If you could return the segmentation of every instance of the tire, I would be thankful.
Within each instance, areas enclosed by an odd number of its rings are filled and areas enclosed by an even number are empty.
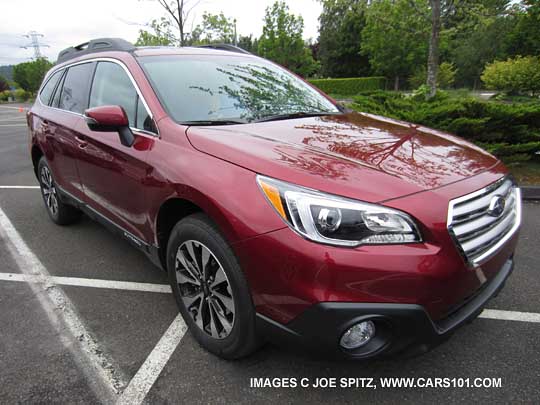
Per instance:
[[[178,222],[171,232],[167,248],[167,266],[170,284],[179,309],[193,336],[202,347],[219,357],[230,360],[244,357],[254,352],[259,346],[255,325],[255,311],[248,285],[243,273],[232,250],[214,225],[206,215],[198,213],[189,216]]]
[[[69,225],[80,219],[81,211],[74,207],[63,202],[62,201],[59,194],[50,168],[44,156],[40,158],[38,165],[38,178],[40,185],[41,192],[47,213],[53,222],[59,225]]]

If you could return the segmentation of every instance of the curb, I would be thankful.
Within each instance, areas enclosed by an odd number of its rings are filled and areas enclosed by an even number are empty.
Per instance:
[[[521,186],[522,194],[523,201],[524,200],[540,200],[540,186]]]

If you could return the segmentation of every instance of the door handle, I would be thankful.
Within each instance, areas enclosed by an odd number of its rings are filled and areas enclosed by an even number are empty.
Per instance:
[[[79,148],[84,149],[88,144],[87,140],[86,142],[86,137],[83,135],[77,135],[75,138],[78,143]]]

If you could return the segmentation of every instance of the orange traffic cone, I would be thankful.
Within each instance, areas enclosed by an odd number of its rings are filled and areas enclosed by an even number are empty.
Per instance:
[[[24,109],[21,107],[19,107],[19,112],[24,112]]]

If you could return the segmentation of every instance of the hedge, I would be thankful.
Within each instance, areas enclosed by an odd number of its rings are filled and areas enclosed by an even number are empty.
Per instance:
[[[351,107],[356,110],[385,116],[419,124],[456,134],[481,146],[507,162],[528,160],[536,156],[536,152],[540,151],[540,102],[507,104],[490,101],[483,101],[472,98],[450,98],[441,93],[434,101],[428,102],[422,99],[407,97],[402,94],[378,91],[353,97],[354,102]]]
[[[383,77],[359,77],[357,78],[348,78],[326,79],[310,79],[309,82],[327,94],[342,95],[354,95],[366,91],[383,90],[385,89],[386,79]]]

